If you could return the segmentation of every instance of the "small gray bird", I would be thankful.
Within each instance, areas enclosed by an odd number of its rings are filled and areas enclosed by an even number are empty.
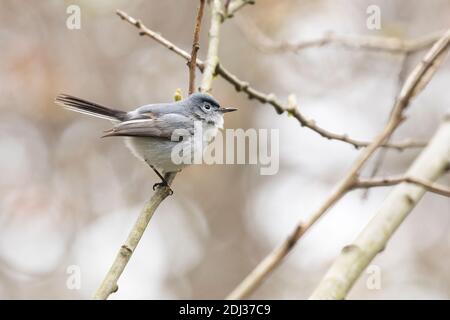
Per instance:
[[[180,143],[192,143],[189,139],[184,140],[184,136],[174,139],[174,133],[181,130],[193,135],[196,121],[201,122],[204,143],[201,144],[203,149],[215,136],[220,128],[223,128],[223,114],[237,109],[220,107],[219,103],[209,95],[201,93],[194,93],[187,98],[176,102],[144,105],[132,111],[126,112],[113,109],[69,95],[61,94],[56,97],[55,102],[67,109],[112,121],[115,125],[102,137],[121,136],[126,137],[126,145],[136,157],[146,162],[152,168],[163,182],[154,184],[153,189],[160,186],[169,186],[163,174],[179,171],[188,164],[183,163],[179,164],[174,163],[171,156],[173,147]]]

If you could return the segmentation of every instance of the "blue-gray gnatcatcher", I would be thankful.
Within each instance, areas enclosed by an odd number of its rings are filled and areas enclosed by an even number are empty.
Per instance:
[[[179,136],[180,139],[174,139],[175,133],[181,131],[193,134],[196,122],[200,122],[205,135],[202,139],[206,142],[212,141],[219,129],[223,127],[223,114],[229,112],[237,110],[233,108],[222,108],[217,101],[207,94],[195,93],[187,98],[176,102],[144,105],[130,112],[126,112],[109,108],[69,95],[61,94],[56,97],[55,102],[65,108],[70,110],[113,121],[115,124],[113,128],[107,131],[104,137],[117,136],[126,136],[126,144],[135,156],[144,161],[152,168],[163,182],[153,185],[154,190],[157,186],[168,186],[167,182],[163,175],[181,170],[186,164],[176,164],[172,159],[172,148],[179,143],[192,143],[183,140],[184,135]],[[202,143],[203,149],[208,143]]]

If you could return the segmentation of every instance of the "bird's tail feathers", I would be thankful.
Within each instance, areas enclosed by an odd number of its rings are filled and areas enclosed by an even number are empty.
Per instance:
[[[69,110],[85,114],[96,117],[113,121],[122,121],[126,119],[126,112],[105,107],[98,104],[69,95],[64,94],[60,94],[55,98],[55,103]]]

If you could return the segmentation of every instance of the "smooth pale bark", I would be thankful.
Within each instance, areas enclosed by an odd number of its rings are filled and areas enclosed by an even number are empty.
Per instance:
[[[355,282],[376,255],[386,247],[387,243],[395,231],[417,204],[426,192],[425,188],[415,184],[405,182],[396,186],[384,201],[375,216],[368,224],[352,244],[344,248],[309,299],[344,299]],[[429,144],[414,162],[405,175],[429,181],[434,181],[442,175],[448,168],[450,164],[450,117],[448,116],[436,133]]]

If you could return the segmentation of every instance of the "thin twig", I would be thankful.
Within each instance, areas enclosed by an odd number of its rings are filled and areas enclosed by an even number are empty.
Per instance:
[[[248,82],[241,80],[235,75],[226,69],[218,62],[215,72],[227,81],[233,85],[236,90],[246,93],[249,99],[255,99],[262,103],[271,105],[279,114],[286,112],[292,114],[300,124],[314,131],[323,137],[330,140],[335,140],[347,143],[357,148],[367,147],[371,142],[357,140],[352,138],[345,134],[337,134],[324,129],[316,124],[314,120],[309,119],[302,114],[297,107],[295,108],[288,106],[276,98],[274,94],[266,94],[250,86]],[[116,12],[121,18],[137,28],[140,35],[145,35],[151,38],[186,60],[189,61],[191,57],[188,53],[171,42],[159,34],[153,31],[144,25],[138,20],[121,11]],[[420,141],[415,141],[408,139],[404,141],[392,143],[383,143],[382,147],[392,148],[399,150],[403,150],[407,148],[423,148],[427,143]],[[197,59],[197,66],[202,73],[205,68],[205,63],[201,60]]]
[[[189,87],[188,91],[191,95],[195,90],[195,85],[196,65],[197,55],[199,48],[199,44],[200,30],[204,9],[205,4],[205,0],[200,0],[198,10],[194,32],[193,43],[192,47],[191,56],[188,61],[189,73]]]
[[[228,19],[233,17],[235,13],[247,5],[252,5],[256,3],[256,1],[254,0],[234,0],[231,2],[228,0],[225,4],[225,9],[224,18]]]
[[[100,286],[95,293],[93,298],[103,300],[108,299],[109,295],[117,291],[118,287],[117,283],[121,275],[129,261],[149,223],[154,213],[161,203],[171,192],[169,185],[171,185],[176,175],[176,171],[165,175],[165,179],[168,183],[168,186],[158,188],[149,201],[147,202],[129,234],[125,242],[121,247],[113,263]],[[200,0],[200,5],[197,12],[196,24],[194,32],[194,38],[192,51],[194,57],[195,57],[199,47],[198,41],[204,4],[204,0]],[[190,68],[189,85],[190,89],[192,84],[195,89],[195,68]],[[136,26],[140,25],[140,22],[135,21]],[[121,11],[117,11],[120,17]]]
[[[256,267],[230,294],[226,299],[241,299],[249,296],[269,275],[283,260],[309,228],[316,222],[340,199],[350,190],[358,178],[360,170],[378,148],[382,145],[385,140],[389,138],[404,119],[404,111],[408,107],[410,100],[422,90],[434,74],[437,69],[435,65],[436,61],[442,59],[450,44],[450,30],[448,30],[442,38],[437,41],[406,79],[393,107],[390,119],[383,130],[368,147],[364,149],[343,179],[338,183],[334,190],[330,195],[320,206],[316,211],[312,213],[304,223],[299,223],[283,242],[263,259]]]
[[[120,10],[116,10],[116,14],[123,20],[126,21],[137,28],[139,31],[139,35],[144,36],[148,36],[161,44],[171,51],[182,57],[188,61],[190,60],[191,56],[185,51],[177,47],[172,43],[163,37],[161,34],[151,30],[144,25],[141,21],[134,18],[130,16],[124,12]],[[199,64],[197,58],[197,65]],[[202,67],[203,69],[203,63],[201,63]]]
[[[359,178],[354,184],[353,188],[362,188],[383,187],[396,185],[402,183],[410,183],[418,185],[430,192],[445,196],[450,198],[450,188],[443,186],[421,179],[413,177],[403,176],[394,176],[390,177],[385,177],[363,178]]]
[[[405,53],[401,55],[401,61],[396,83],[396,92],[394,97],[398,95],[406,78],[410,59],[411,53]],[[381,168],[389,150],[388,148],[384,148],[379,150],[374,157],[374,164],[372,168],[370,173],[370,177],[376,176]],[[366,189],[362,195],[363,200],[369,196],[370,189]],[[391,137],[385,142],[390,142]]]
[[[400,184],[395,187],[384,201],[374,217],[365,227],[353,243],[344,247],[341,253],[329,269],[309,299],[344,299],[355,282],[374,257],[386,247],[393,234],[420,200],[428,188],[433,185],[429,181],[434,181],[445,172],[449,165],[450,153],[450,117],[440,127],[430,142],[406,173],[407,176],[416,178],[408,181],[420,182],[413,184]]]
[[[445,30],[436,31],[412,40],[406,40],[392,37],[372,36],[339,35],[331,33],[327,33],[319,38],[301,41],[293,43],[289,42],[277,41],[271,39],[252,23],[247,19],[238,19],[237,23],[247,40],[262,52],[271,53],[279,53],[292,52],[296,53],[302,50],[310,48],[320,47],[333,44],[342,46],[351,49],[374,51],[398,54],[414,53],[428,48],[444,34]]]

